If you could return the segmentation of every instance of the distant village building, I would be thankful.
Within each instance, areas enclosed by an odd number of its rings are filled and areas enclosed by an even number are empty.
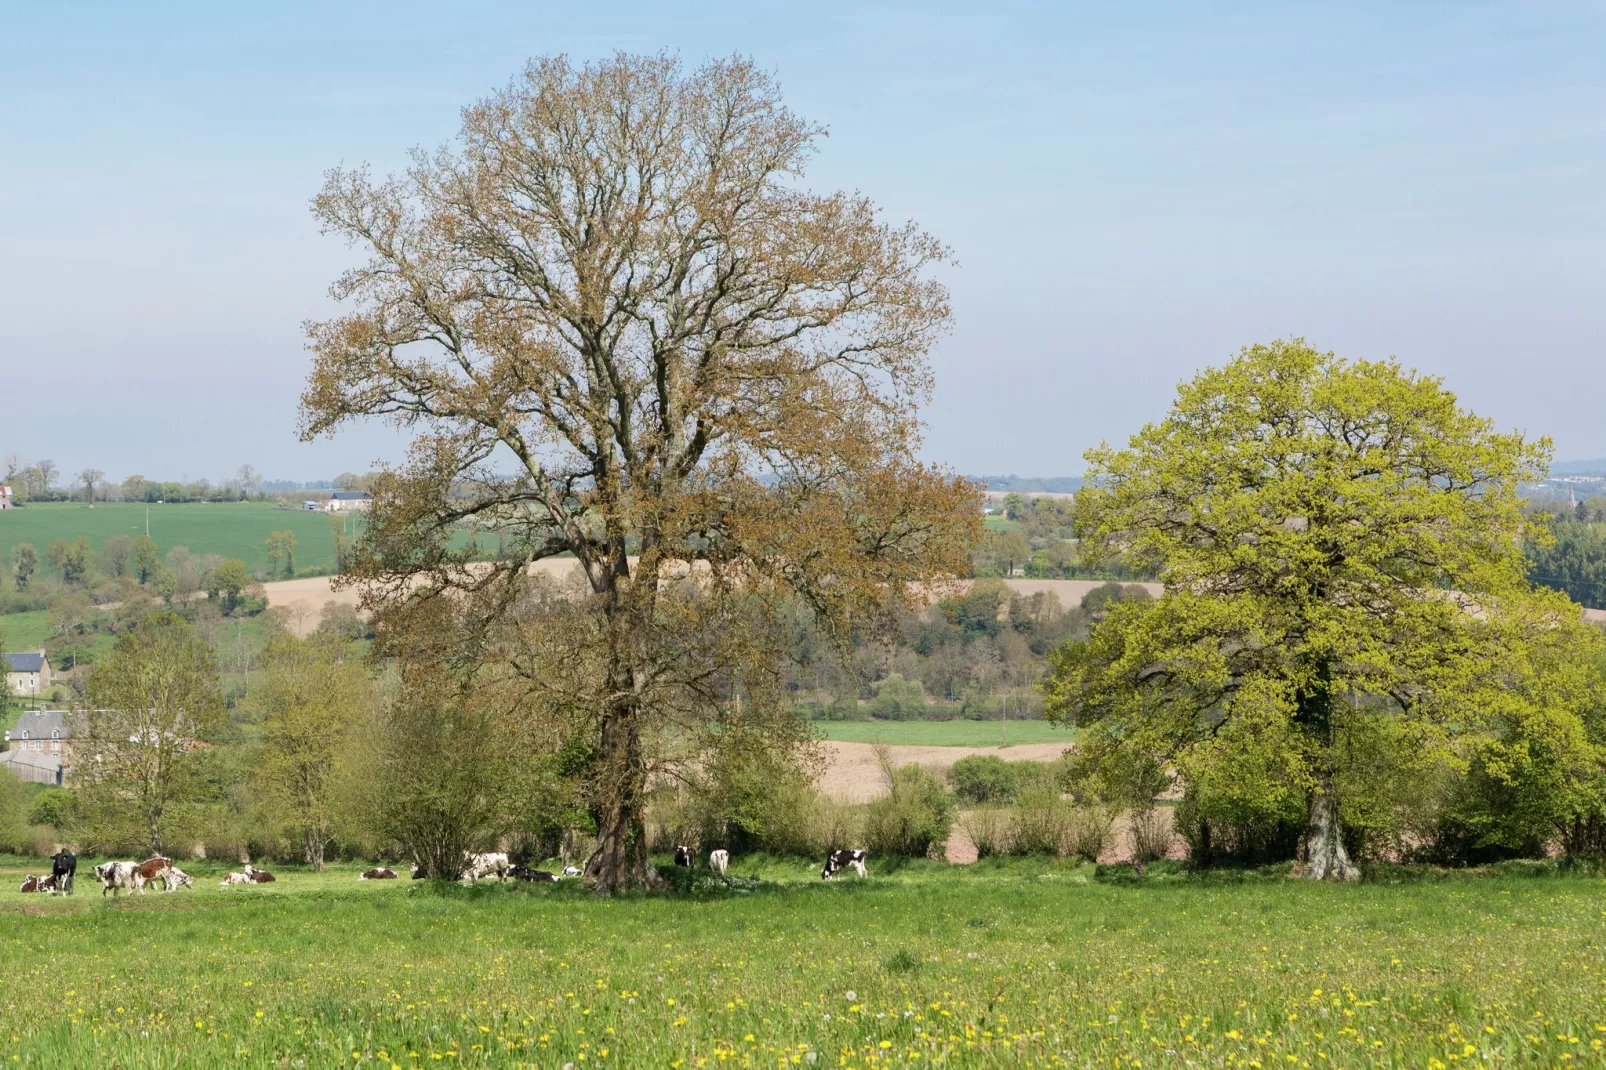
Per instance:
[[[366,511],[370,506],[372,499],[368,492],[353,491],[351,492],[334,492],[329,498],[304,501],[302,506],[305,511],[328,512]]]
[[[24,711],[16,725],[5,734],[7,749],[0,753],[0,767],[8,770],[20,780],[62,786],[70,763],[67,744],[71,737],[70,713],[61,710]]]
[[[37,696],[47,692],[51,685],[51,669],[46,652],[42,650],[35,652],[3,654],[6,672],[6,681],[9,695]]]
[[[0,510],[9,509],[14,506],[12,487],[5,485],[0,485]]]

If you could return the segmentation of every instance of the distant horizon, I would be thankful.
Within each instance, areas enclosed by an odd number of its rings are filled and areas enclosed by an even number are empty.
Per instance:
[[[984,484],[1002,481],[1051,484],[1083,481],[1084,475],[1021,475],[1017,473],[968,473],[955,470],[961,478]],[[273,492],[331,489],[341,472],[334,475],[301,481],[279,477],[260,479],[250,487]],[[1606,457],[1569,460],[1558,460],[1552,464],[1548,475],[1571,475],[1606,474]],[[141,472],[114,478],[108,475],[104,482],[109,485],[116,485],[133,475],[139,475],[151,482],[172,482],[190,485],[204,478],[211,487],[231,486],[239,481],[233,476],[215,478],[200,476],[172,480],[146,476]],[[67,479],[59,479],[52,487],[58,491],[78,486]],[[1560,468],[1583,469],[1579,471],[1559,472]]]

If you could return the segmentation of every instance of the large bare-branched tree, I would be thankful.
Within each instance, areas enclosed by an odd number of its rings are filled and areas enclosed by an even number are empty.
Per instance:
[[[782,598],[801,599],[835,630],[870,626],[929,583],[962,570],[979,525],[972,487],[916,461],[918,407],[931,385],[925,356],[950,316],[945,288],[930,275],[948,252],[914,224],[890,225],[858,194],[807,192],[800,179],[822,130],[785,109],[774,80],[739,58],[688,70],[673,58],[622,56],[579,69],[560,58],[535,61],[510,86],[466,110],[457,146],[417,157],[407,174],[375,182],[363,171],[332,171],[314,207],[324,226],[361,246],[368,258],[332,288],[350,313],[308,327],[317,362],[303,397],[303,435],[327,434],[352,418],[387,417],[417,432],[408,465],[381,475],[351,576],[395,650],[406,651],[409,613],[445,595],[528,685],[532,696],[589,732],[589,780],[600,845],[587,873],[604,892],[659,881],[647,858],[642,811],[646,782],[681,727],[730,709],[740,687],[755,686],[766,613]],[[532,611],[531,562],[571,553],[584,573],[583,622],[557,629],[563,610]],[[498,560],[474,563],[463,531],[494,533]]]

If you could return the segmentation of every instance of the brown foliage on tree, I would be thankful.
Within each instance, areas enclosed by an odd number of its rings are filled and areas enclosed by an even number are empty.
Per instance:
[[[803,167],[823,131],[785,109],[774,81],[743,59],[721,60],[689,72],[671,57],[619,57],[579,69],[560,59],[535,60],[511,85],[466,110],[457,148],[419,155],[407,174],[375,183],[364,171],[332,171],[314,206],[320,221],[370,254],[332,288],[352,312],[308,327],[317,362],[302,399],[304,437],[327,434],[351,418],[383,416],[418,431],[407,466],[381,474],[351,573],[382,635],[403,635],[411,609],[454,591],[496,645],[557,642],[550,629],[525,628],[516,642],[500,631],[530,599],[529,563],[571,552],[585,575],[585,671],[575,670],[563,708],[584,711],[595,748],[589,775],[601,846],[588,871],[601,890],[656,884],[642,829],[643,789],[670,720],[712,713],[715,678],[736,660],[737,621],[758,621],[783,598],[799,598],[835,629],[872,626],[924,584],[962,571],[980,525],[974,488],[916,461],[917,406],[930,390],[926,353],[949,319],[946,289],[928,275],[948,252],[914,224],[888,225],[865,197],[803,190]],[[464,524],[500,534],[501,560],[473,565],[448,540]]]

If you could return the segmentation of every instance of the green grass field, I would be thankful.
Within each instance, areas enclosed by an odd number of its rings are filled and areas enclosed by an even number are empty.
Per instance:
[[[148,508],[150,533],[164,553],[181,544],[198,555],[212,553],[244,560],[254,569],[267,568],[265,538],[274,531],[289,530],[297,534],[296,561],[297,570],[330,571],[334,566],[334,544],[327,515],[260,502],[149,505],[141,503],[38,503],[0,513],[0,559],[9,567],[11,548],[17,542],[31,542],[42,555],[50,543],[62,538],[88,537],[98,551],[107,539],[117,535],[139,536],[145,534]]]
[[[833,741],[899,745],[988,747],[1001,746],[1006,738],[1009,745],[1036,743],[1071,743],[1071,731],[1039,720],[1011,720],[1005,725],[994,719],[987,721],[956,720],[946,721],[816,721],[812,723],[818,737]]]
[[[737,860],[732,872],[766,878],[755,893],[597,900],[577,885],[434,887],[405,880],[359,884],[350,865],[321,876],[280,868],[276,885],[218,889],[216,867],[193,863],[197,889],[103,901],[85,867],[74,899],[18,895],[19,865],[1,865],[0,1061],[19,1066],[670,1066],[1074,1065],[1079,1066],[1599,1066],[1606,1037],[1606,884],[1596,879],[1501,876],[1393,885],[1317,886],[1268,878],[1244,883],[1153,875],[1129,884],[1102,881],[1091,868],[1028,860],[959,868],[919,862],[895,869],[871,859],[872,879],[819,882],[812,863]]]

